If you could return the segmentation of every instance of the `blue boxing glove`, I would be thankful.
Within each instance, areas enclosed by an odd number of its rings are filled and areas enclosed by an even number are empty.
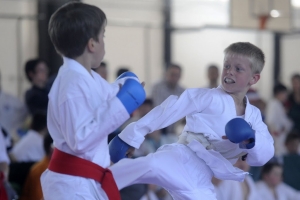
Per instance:
[[[129,114],[130,114],[140,106],[144,101],[146,97],[146,94],[144,89],[140,82],[136,80],[132,79],[127,79],[124,83],[120,90],[117,94],[117,96],[124,106]]]
[[[255,132],[251,127],[244,119],[240,118],[235,118],[231,120],[226,124],[225,129],[226,137],[233,143],[238,143],[240,148],[245,149],[250,149],[254,147],[255,145]],[[247,145],[244,141],[248,141]]]
[[[129,145],[122,140],[121,140],[119,136],[117,135],[110,141],[109,145],[109,149],[110,157],[112,162],[115,163],[124,158],[127,157],[126,154],[128,150],[130,147],[130,145]]]

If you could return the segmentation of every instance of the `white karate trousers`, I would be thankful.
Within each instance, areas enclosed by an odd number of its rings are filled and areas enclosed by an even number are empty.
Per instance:
[[[113,173],[114,177],[119,189],[121,189],[129,185],[140,183],[145,183],[158,185],[166,189],[170,193],[174,200],[217,200],[213,185],[211,181],[213,174],[209,167],[205,163],[202,159],[197,156],[190,148],[183,144],[176,143],[168,145],[165,145],[159,149],[154,153],[147,155],[148,156],[134,159],[123,159],[110,167]]]

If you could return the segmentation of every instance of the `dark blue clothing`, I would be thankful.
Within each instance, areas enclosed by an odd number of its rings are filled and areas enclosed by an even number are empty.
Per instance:
[[[29,111],[32,115],[36,113],[37,112],[47,112],[48,100],[48,94],[49,90],[46,88],[40,88],[36,86],[32,86],[29,90],[26,91],[25,98],[25,102],[27,107]]]

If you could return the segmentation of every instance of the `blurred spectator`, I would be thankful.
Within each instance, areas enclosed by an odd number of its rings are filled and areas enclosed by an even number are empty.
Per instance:
[[[47,65],[46,62],[40,59],[34,59],[26,62],[25,67],[25,72],[27,79],[31,82],[32,86],[29,90],[26,91],[25,97],[25,101],[30,113],[33,114],[39,111],[47,112],[48,98],[48,93],[49,89],[47,86],[48,76],[48,72],[49,70]]]
[[[144,156],[145,156],[150,153],[154,153],[158,148],[165,144],[169,144],[174,143],[178,141],[178,137],[173,134],[161,134],[161,130],[157,130],[152,133],[145,136],[146,137],[144,141],[141,145],[140,148],[135,150],[134,155],[135,157]]]
[[[247,93],[246,95],[250,103],[251,104],[257,107],[261,112],[263,121],[265,120],[265,114],[266,104],[262,98],[260,96],[256,90],[252,88],[250,88]]]
[[[216,181],[213,182],[215,186],[217,197],[218,200],[259,200],[260,198],[256,191],[256,186],[253,180],[250,175],[248,175],[243,182],[234,181],[230,180],[220,180],[216,182]],[[248,172],[250,167],[247,163],[246,161],[242,161],[242,159],[240,159],[236,162],[235,166],[243,170],[244,171]]]
[[[267,106],[266,115],[266,123],[269,127],[271,133],[274,139],[275,155],[278,157],[284,155],[282,154],[286,152],[284,145],[284,143],[287,133],[291,130],[292,126],[292,122],[288,117],[285,110],[284,105],[284,104],[287,99],[288,92],[286,87],[282,84],[278,84],[274,86],[273,90],[273,94],[274,96],[270,101]]]
[[[99,74],[103,79],[107,80],[108,70],[107,71],[107,66],[106,62],[101,62],[100,66],[98,68],[92,69]]]
[[[290,94],[288,98],[288,114],[294,123],[294,125],[293,129],[298,129],[296,130],[300,131],[300,74],[294,74],[291,79],[292,85],[292,91]]]
[[[124,129],[127,125],[138,120],[147,114],[153,107],[153,103],[152,99],[148,98],[147,97],[143,103],[132,115],[120,128],[120,131]]]
[[[209,82],[208,88],[214,88],[218,87],[219,77],[219,70],[217,66],[215,65],[210,65],[207,70],[207,75]]]
[[[41,160],[45,155],[45,153],[43,147],[43,139],[45,134],[46,136],[47,132],[47,123],[46,114],[40,112],[34,114],[33,117],[30,128],[26,134],[13,148],[11,154],[12,160],[18,162],[28,162],[32,161],[35,162]]]
[[[145,184],[135,184],[124,188],[121,190],[120,191],[121,199],[124,200],[140,200],[142,197],[147,191],[147,185]]]
[[[299,153],[300,139],[300,133],[295,131],[288,134],[286,139],[285,141],[285,145],[288,152],[288,153],[283,156],[283,181],[290,186],[300,191],[300,157]]]
[[[165,100],[171,95],[173,95],[180,96],[183,92],[185,89],[181,86],[179,84],[182,72],[182,68],[178,65],[174,64],[170,64],[172,65],[169,65],[166,71],[164,80],[161,81],[155,85],[154,86],[152,91],[151,98],[152,98],[154,103],[154,107],[160,104]],[[175,131],[175,124],[174,124],[162,130],[164,134],[169,133],[174,133]]]
[[[6,149],[5,140],[3,136],[3,134],[0,128],[0,199],[3,200],[17,199],[17,195],[16,193],[11,186],[8,181],[9,167],[10,160],[9,159]]]
[[[25,104],[19,99],[7,93],[2,90],[1,79],[1,73],[0,75],[0,120],[2,128],[7,131],[8,137],[17,137],[16,135],[12,135],[18,131],[16,130],[22,126],[26,118],[27,114],[27,110]]]
[[[8,171],[9,171],[8,165],[10,162],[7,152],[5,142],[5,140],[2,132],[0,128],[0,172],[2,172],[4,176],[4,179],[7,179],[8,175]]]
[[[2,132],[0,132],[0,199],[2,200],[8,199],[8,195],[5,188],[5,183],[7,179],[8,175],[8,167],[9,159],[7,154],[5,142]]]
[[[45,157],[40,161],[32,166],[26,180],[22,190],[22,194],[20,198],[20,200],[41,200],[43,197],[43,195],[40,180],[41,175],[48,167],[51,157],[53,150],[52,145],[53,141],[50,135],[48,133],[44,138],[43,144],[44,150],[46,153]]]
[[[300,192],[299,192],[286,184],[282,182],[282,168],[280,164],[270,162],[263,166],[261,177],[262,175],[262,180],[258,182],[257,181],[256,187],[257,185],[257,192],[260,197],[260,199],[265,200],[299,200],[300,198]]]
[[[130,71],[129,68],[125,67],[120,67],[122,68],[119,68],[116,74],[116,79],[118,77],[122,74],[128,71]]]

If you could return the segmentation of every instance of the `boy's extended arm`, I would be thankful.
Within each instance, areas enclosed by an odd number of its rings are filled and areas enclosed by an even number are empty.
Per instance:
[[[191,91],[187,90],[179,97],[175,96],[171,96],[166,99],[163,103],[153,109],[146,115],[142,118],[136,122],[130,124],[118,135],[122,140],[128,144],[133,147],[138,148],[144,140],[144,136],[149,133],[152,133],[153,131],[161,129],[170,125],[181,119],[186,116],[193,113],[199,112],[205,107],[208,102],[202,104],[202,100],[197,106],[194,101],[195,98],[192,90],[193,95],[189,92]],[[202,90],[197,90],[197,96],[200,95]]]
[[[273,139],[271,136],[265,123],[262,121],[260,113],[257,115],[255,123],[252,128],[256,131],[255,134],[255,145],[252,149],[248,149],[247,152],[248,153],[247,158],[247,163],[251,166],[261,166],[263,165],[271,159],[274,155],[274,144]]]

